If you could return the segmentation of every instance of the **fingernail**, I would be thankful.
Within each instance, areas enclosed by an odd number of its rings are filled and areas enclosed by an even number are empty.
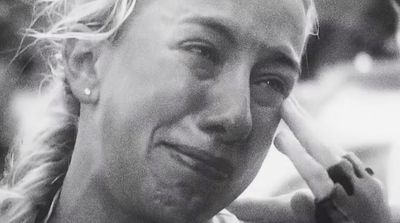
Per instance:
[[[279,137],[282,137],[280,135],[283,133],[279,132],[278,132],[275,137],[273,141],[274,146],[276,147],[280,146],[278,145],[279,141],[278,143]]]
[[[285,154],[284,150],[283,149],[282,142],[282,138],[283,136],[282,135],[284,134],[281,130],[276,136],[273,142],[274,145],[277,150]]]

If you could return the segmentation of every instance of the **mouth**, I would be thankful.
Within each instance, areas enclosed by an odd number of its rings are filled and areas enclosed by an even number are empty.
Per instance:
[[[233,173],[233,166],[228,160],[210,155],[210,154],[199,149],[200,148],[185,145],[181,145],[163,141],[157,144],[160,146],[164,146],[174,152],[171,155],[177,162],[199,174],[213,181],[220,182],[224,181],[230,178]]]

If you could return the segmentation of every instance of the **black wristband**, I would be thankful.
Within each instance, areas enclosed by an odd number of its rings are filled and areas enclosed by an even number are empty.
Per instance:
[[[352,180],[354,174],[352,168],[350,171],[346,170],[345,166],[348,161],[344,159],[339,163],[331,167],[327,170],[329,176],[332,180],[334,183],[338,183],[345,189],[346,193],[350,196],[354,194],[354,188]]]
[[[336,210],[336,206],[335,206],[330,198],[331,197],[329,197],[317,202],[316,200],[315,205],[316,203],[315,210],[315,218],[317,223],[333,223],[333,221],[330,215],[329,211],[332,210]]]
[[[338,222],[345,223],[353,223],[350,218],[337,207],[331,198],[334,196],[335,191],[333,191],[331,195],[328,197],[320,201],[316,201],[315,204],[316,208],[315,213],[315,219],[317,223],[334,223]]]

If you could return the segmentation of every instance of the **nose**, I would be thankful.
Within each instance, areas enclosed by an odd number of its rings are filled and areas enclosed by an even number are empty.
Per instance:
[[[199,126],[201,130],[216,137],[225,143],[230,144],[243,141],[243,140],[247,139],[252,129],[252,118],[250,104],[250,97],[249,80],[246,75],[236,76],[231,75],[226,79],[221,79],[214,85],[210,89],[207,93],[205,107],[200,116]]]

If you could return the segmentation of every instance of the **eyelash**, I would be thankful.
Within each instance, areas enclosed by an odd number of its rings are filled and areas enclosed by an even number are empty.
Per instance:
[[[215,45],[206,40],[190,40],[182,43],[181,45],[184,50],[196,56],[199,56],[205,59],[214,63],[215,64],[219,62],[220,56],[218,51]],[[254,83],[258,85],[262,84],[264,88],[268,87],[286,97],[289,91],[288,87],[287,82],[276,76],[276,74],[266,74]]]
[[[274,77],[270,77],[266,78],[262,78],[255,83],[258,84],[264,84],[269,86],[267,87],[270,87],[275,91],[281,94],[286,96],[287,92],[288,92],[287,87],[285,81],[281,80],[280,78]],[[262,86],[265,87],[267,86]]]
[[[216,47],[212,44],[207,41],[198,40],[200,41],[188,41],[182,44],[184,49],[189,52],[195,55],[200,56],[215,63],[219,62],[219,54]]]

